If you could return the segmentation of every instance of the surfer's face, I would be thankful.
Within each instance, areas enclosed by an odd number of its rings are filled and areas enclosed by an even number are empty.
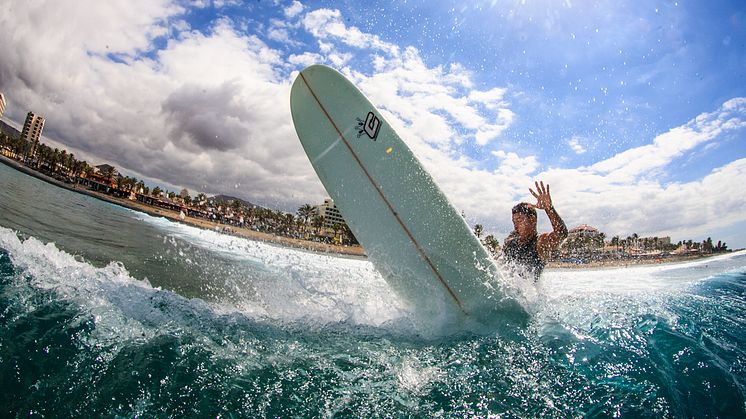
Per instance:
[[[529,215],[520,213],[516,213],[512,215],[512,220],[514,225],[514,229],[518,232],[518,234],[525,237],[531,235],[533,235],[536,230],[536,225],[537,221],[536,217]]]

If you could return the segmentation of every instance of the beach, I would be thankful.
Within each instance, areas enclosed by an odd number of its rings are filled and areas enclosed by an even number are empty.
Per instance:
[[[179,212],[147,205],[134,200],[118,198],[110,195],[88,189],[78,185],[60,181],[30,168],[13,159],[0,155],[0,162],[36,178],[65,189],[90,196],[95,198],[154,216],[167,218],[172,221],[181,223],[204,229],[218,231],[222,233],[259,241],[324,253],[333,253],[347,256],[360,257],[365,257],[365,252],[361,246],[342,246],[311,241],[297,239],[269,234],[235,226],[230,226],[200,218],[186,216],[182,218]]]

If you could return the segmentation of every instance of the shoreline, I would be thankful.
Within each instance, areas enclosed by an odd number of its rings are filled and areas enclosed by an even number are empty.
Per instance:
[[[163,217],[172,221],[195,227],[262,242],[290,247],[325,254],[336,254],[349,257],[366,258],[363,248],[358,246],[341,246],[291,238],[256,231],[241,227],[224,225],[219,223],[187,216],[182,220],[179,212],[174,211],[163,208],[158,208],[127,199],[114,197],[103,193],[97,192],[60,181],[27,167],[21,163],[0,154],[0,162],[30,176],[67,190],[85,195],[129,209],[157,217]]]
[[[30,168],[15,160],[0,154],[0,162],[23,173],[43,181],[70,191],[79,193],[135,211],[141,212],[156,217],[163,217],[171,221],[207,230],[266,243],[289,247],[324,254],[331,254],[358,259],[368,259],[362,246],[341,246],[275,235],[244,228],[187,216],[182,220],[179,212],[163,208],[150,206],[139,202],[123,198],[119,198],[60,181]],[[697,260],[701,260],[720,255],[716,254],[680,256],[671,256],[655,259],[617,259],[576,263],[553,261],[548,261],[545,268],[555,270],[598,269],[607,269],[680,263]]]

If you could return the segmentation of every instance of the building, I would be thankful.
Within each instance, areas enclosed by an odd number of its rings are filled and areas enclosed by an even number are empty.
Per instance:
[[[28,155],[34,155],[39,142],[45,121],[43,117],[37,115],[32,112],[28,112],[21,135],[21,138],[27,141],[29,148]]]
[[[6,104],[5,96],[0,91],[0,117],[2,117],[6,108],[7,102]]]
[[[324,203],[320,205],[316,206],[317,215],[324,217],[324,227],[332,229],[335,224],[347,225],[338,209],[334,203],[332,199],[325,199]]]
[[[119,174],[115,167],[108,164],[102,164],[94,167],[94,174],[102,178],[100,179],[106,179],[107,181],[114,180],[119,177]]]
[[[594,252],[603,249],[605,235],[595,228],[586,224],[583,224],[569,230],[567,239],[565,241],[562,245],[563,250],[573,253],[582,252]]]

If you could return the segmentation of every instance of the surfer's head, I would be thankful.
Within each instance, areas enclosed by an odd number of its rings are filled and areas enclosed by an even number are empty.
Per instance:
[[[537,218],[536,210],[528,203],[522,202],[512,208],[512,219],[515,231],[521,236],[526,237],[536,234]]]

